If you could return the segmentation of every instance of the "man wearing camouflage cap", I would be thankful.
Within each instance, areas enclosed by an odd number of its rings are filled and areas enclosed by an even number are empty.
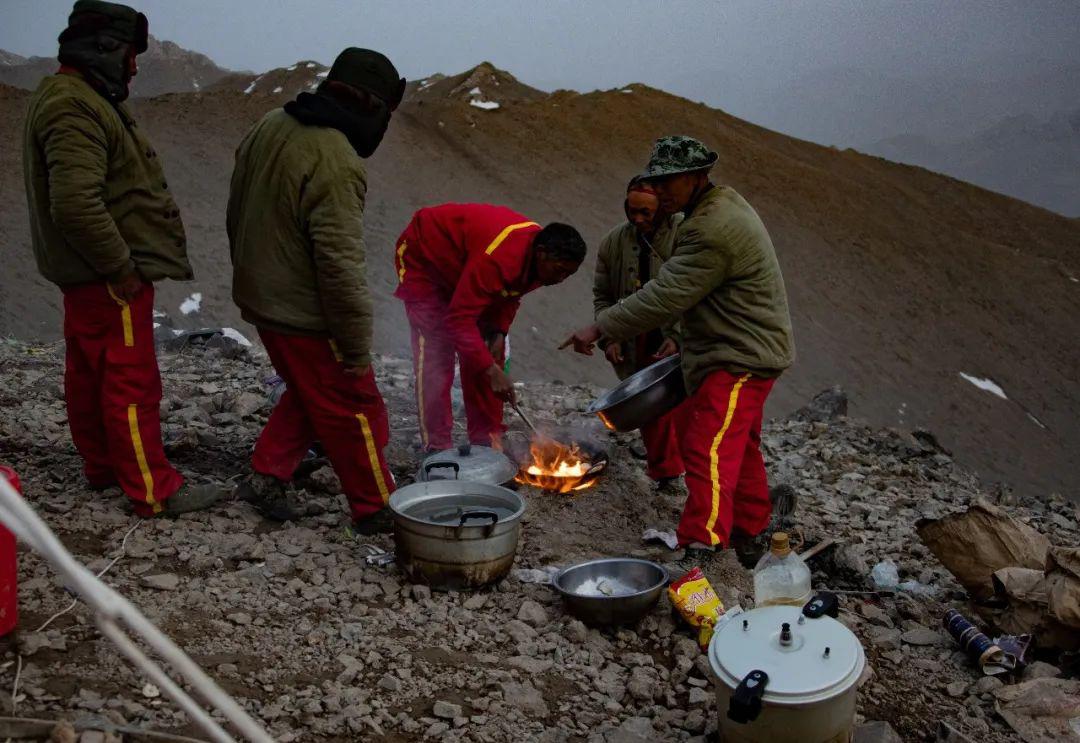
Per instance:
[[[719,156],[691,137],[673,136],[658,139],[642,178],[654,185],[663,211],[685,213],[676,235],[673,252],[653,281],[598,316],[596,323],[579,330],[564,343],[587,355],[601,338],[617,342],[678,321],[682,328],[682,363],[689,396],[677,416],[689,496],[677,529],[678,542],[691,553],[746,542],[766,529],[773,511],[759,442],[764,403],[777,377],[794,361],[794,346],[784,283],[769,234],[754,209],[732,188],[713,185],[708,175]]]
[[[124,102],[137,69],[136,56],[148,48],[148,19],[128,6],[94,0],[78,0],[60,37],[58,74],[45,77],[30,99],[24,132],[24,172],[33,247],[40,273],[63,290],[66,355],[64,386],[71,437],[84,462],[84,472],[92,490],[120,485],[141,516],[173,515],[210,506],[224,494],[218,487],[186,483],[165,457],[158,414],[162,390],[153,337],[154,281],[193,279],[180,212],[169,191],[158,154],[140,130]]]
[[[241,494],[272,520],[291,520],[299,514],[288,500],[285,486],[314,441],[320,440],[341,482],[357,530],[364,533],[390,530],[386,504],[395,484],[382,452],[389,439],[388,416],[372,370],[373,301],[367,278],[363,225],[367,180],[363,159],[375,152],[403,95],[405,82],[388,58],[372,50],[350,48],[341,52],[315,94],[304,92],[280,109],[269,112],[251,129],[238,148],[228,204],[227,226],[234,269],[233,297],[246,320],[255,325],[277,372],[288,386],[259,438],[251,461],[255,474],[241,487]]]

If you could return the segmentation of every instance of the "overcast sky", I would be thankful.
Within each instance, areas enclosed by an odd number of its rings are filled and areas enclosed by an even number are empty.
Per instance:
[[[206,54],[224,67],[260,71],[310,58],[329,63],[341,48],[351,45],[372,47],[388,54],[409,79],[435,72],[456,73],[487,59],[536,87],[588,90],[644,82],[711,103],[737,114],[753,111],[757,92],[777,91],[808,72],[850,66],[893,76],[1027,65],[1036,68],[1080,63],[1080,0],[893,0],[807,0],[803,2],[772,0],[497,0],[466,2],[462,0],[136,0],[130,3],[148,15],[152,34]],[[57,36],[73,3],[63,0],[0,0],[0,47],[23,55],[55,55]]]

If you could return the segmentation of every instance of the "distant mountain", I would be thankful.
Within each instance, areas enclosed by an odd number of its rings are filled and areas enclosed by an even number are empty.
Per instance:
[[[205,55],[185,49],[170,41],[162,41],[150,36],[147,52],[138,57],[139,73],[132,84],[132,96],[137,97],[151,97],[168,93],[185,92],[197,92],[211,85],[231,73],[217,65]],[[57,71],[58,63],[55,57],[24,57],[0,50],[0,83],[31,90],[35,89],[42,78]]]
[[[229,90],[247,94],[278,96],[285,98],[293,98],[300,92],[313,91],[326,76],[329,68],[321,63],[311,60],[301,60],[288,67],[277,68],[258,74],[247,72],[231,73],[219,79],[211,86],[211,90],[220,91]]]
[[[749,88],[737,70],[706,70],[670,80],[669,88],[769,128],[823,144],[848,147],[944,172],[1069,215],[1080,215],[1080,168],[1075,167],[1076,140],[1068,126],[1069,111],[1080,110],[1080,64],[1055,64],[1040,60],[1026,60],[1009,66],[1000,60],[985,60],[962,70],[908,75],[886,74],[872,69],[844,67],[815,70],[774,88]]]
[[[922,135],[904,135],[881,140],[860,149],[892,160],[927,167],[1042,206],[1068,216],[1080,217],[1080,108],[1043,118],[1030,115],[1006,117],[970,135],[948,139],[936,139]]]

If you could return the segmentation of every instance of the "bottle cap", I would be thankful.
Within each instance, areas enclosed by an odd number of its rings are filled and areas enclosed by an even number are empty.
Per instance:
[[[784,557],[791,553],[788,533],[782,532],[774,532],[771,537],[771,552],[778,557]]]

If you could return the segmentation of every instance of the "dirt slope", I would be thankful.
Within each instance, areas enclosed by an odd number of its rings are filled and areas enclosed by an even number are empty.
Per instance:
[[[935,432],[964,462],[989,479],[1004,478],[1028,492],[1075,492],[1080,484],[1080,349],[1075,342],[1080,296],[1080,223],[926,170],[803,142],[752,125],[710,108],[641,86],[584,95],[562,92],[546,96],[500,95],[501,86],[480,86],[479,100],[500,103],[493,111],[473,105],[476,95],[440,97],[419,92],[396,113],[386,144],[371,160],[367,234],[370,277],[378,298],[378,350],[407,354],[404,316],[393,297],[392,244],[416,207],[448,200],[502,202],[540,221],[559,219],[579,225],[591,245],[620,218],[621,188],[643,164],[654,136],[677,131],[701,137],[721,153],[716,180],[735,186],[760,211],[777,245],[792,300],[799,360],[774,393],[770,413],[784,413],[821,388],[838,382],[852,393],[852,413],[879,425],[926,426]],[[203,293],[202,313],[187,322],[242,325],[231,303],[224,212],[233,149],[249,125],[284,96],[232,90],[195,95],[175,94],[137,103],[137,113],[163,156],[188,228],[198,281],[161,287],[159,305],[173,314],[189,291]],[[57,292],[36,278],[29,252],[17,146],[25,93],[0,88],[0,128],[9,135],[0,142],[0,243],[8,273],[0,298],[0,333],[45,339],[58,336]],[[527,379],[606,382],[612,378],[603,363],[554,352],[559,337],[589,318],[591,269],[561,287],[528,296],[514,330],[514,373]],[[977,388],[959,376],[961,371],[999,384],[1008,400]],[[429,78],[441,87],[458,90],[473,71],[454,78]]]

